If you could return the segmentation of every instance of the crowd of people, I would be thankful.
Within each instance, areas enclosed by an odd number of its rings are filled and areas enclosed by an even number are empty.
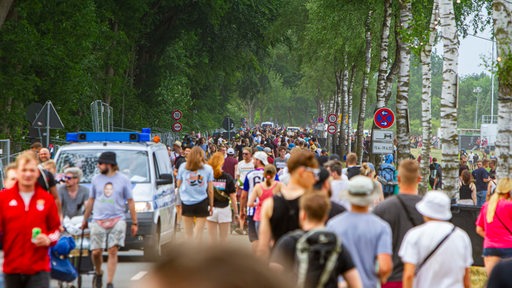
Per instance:
[[[410,159],[395,164],[393,155],[387,155],[377,170],[372,163],[361,161],[354,152],[341,157],[335,154],[329,155],[314,136],[300,132],[290,134],[274,129],[242,131],[229,141],[220,137],[187,137],[167,148],[176,179],[178,229],[183,229],[187,244],[196,243],[192,248],[177,245],[156,265],[145,279],[147,287],[188,287],[208,282],[214,287],[240,287],[240,283],[258,287],[470,287],[470,268],[473,263],[472,245],[468,233],[450,223],[452,201],[442,190],[442,165],[433,157],[430,176],[431,190],[422,197],[417,193],[421,177],[418,161]],[[66,168],[63,179],[55,179],[55,164],[45,149],[36,145],[33,150],[24,152],[5,171],[5,190],[0,193],[0,235],[4,250],[3,276],[6,287],[49,287],[49,247],[55,244],[63,230],[62,221],[64,217],[84,216],[81,229],[90,228],[92,257],[95,269],[94,287],[103,287],[102,250],[108,251],[106,288],[112,287],[117,263],[117,250],[123,246],[127,231],[137,234],[137,218],[129,179],[118,170],[115,152],[103,152],[98,159],[98,174],[93,178],[90,189],[80,185],[81,171],[77,168]],[[461,155],[459,203],[482,207],[476,223],[476,232],[484,238],[483,253],[485,268],[489,278],[488,287],[507,287],[502,283],[511,283],[508,271],[512,262],[503,259],[512,258],[512,211],[511,207],[512,178],[495,179],[496,159],[478,160],[475,169],[469,168],[466,155]],[[246,237],[251,244],[251,253],[241,252],[228,245],[227,238],[231,230]],[[384,168],[392,170],[394,184],[390,190],[382,182]],[[127,229],[124,214],[127,206],[133,225]],[[217,275],[227,268],[232,269],[229,275]],[[208,241],[203,241],[205,225],[208,231]],[[216,246],[202,247],[202,241]]]

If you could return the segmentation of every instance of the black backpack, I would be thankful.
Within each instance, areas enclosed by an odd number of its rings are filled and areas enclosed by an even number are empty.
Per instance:
[[[296,254],[297,272],[298,278],[297,287],[301,288],[308,287],[324,287],[330,277],[336,266],[339,255],[341,251],[341,242],[334,232],[328,231],[324,228],[320,228],[306,232],[298,230],[293,233],[299,238],[296,244]]]

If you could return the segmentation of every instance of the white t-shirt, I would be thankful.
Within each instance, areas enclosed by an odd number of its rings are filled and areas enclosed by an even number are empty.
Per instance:
[[[425,287],[448,288],[453,288],[464,287],[463,280],[466,268],[470,267],[473,263],[471,242],[467,233],[459,228],[456,229],[423,266],[415,277],[413,286],[419,288]],[[453,224],[442,221],[429,221],[408,231],[403,240],[398,254],[404,263],[410,263],[418,266],[447,234],[452,230]]]
[[[331,196],[331,200],[338,204],[342,205],[349,210],[350,210],[350,202],[342,197],[343,193],[342,192],[348,189],[348,185],[349,181],[347,176],[342,174],[341,179],[337,180],[331,180],[330,185],[331,183],[331,190],[332,194]]]
[[[35,192],[33,191],[31,192],[20,192],[20,195],[24,202],[25,206],[25,210],[28,211],[30,202],[32,197],[33,196]]]
[[[238,170],[237,172],[240,177],[239,179],[242,181],[242,185],[245,180],[247,173],[255,169],[253,161],[252,160],[248,162],[242,161],[239,162],[237,168],[238,166]]]

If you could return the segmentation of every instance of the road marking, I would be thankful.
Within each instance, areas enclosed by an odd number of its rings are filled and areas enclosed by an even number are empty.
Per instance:
[[[131,281],[137,281],[143,278],[147,273],[147,271],[140,271],[140,272],[136,274],[136,275],[131,278]]]

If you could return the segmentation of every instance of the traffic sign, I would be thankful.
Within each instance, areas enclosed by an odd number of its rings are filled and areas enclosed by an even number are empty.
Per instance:
[[[331,123],[331,125],[330,123],[327,127],[327,132],[330,134],[335,134],[337,132],[337,128],[336,124]]]
[[[394,146],[392,142],[391,143],[387,142],[373,142],[372,145],[372,153],[377,154],[390,154],[394,152]]]
[[[332,113],[328,115],[328,119],[327,117],[329,123],[336,123],[337,119],[338,121],[338,116],[336,114]]]
[[[394,134],[393,131],[383,130],[374,129],[372,136],[372,140],[378,142],[386,142],[393,143],[394,138]]]
[[[394,125],[395,120],[395,116],[394,113],[391,109],[383,107],[378,109],[377,110],[374,115],[374,122],[376,126],[382,129],[387,129]]]
[[[324,118],[322,117],[318,117],[317,122],[319,123],[323,123],[324,122]]]
[[[180,132],[182,129],[182,124],[179,122],[175,122],[172,126],[172,130],[175,132]]]
[[[231,118],[226,116],[223,120],[222,125],[222,126],[225,130],[230,131],[234,128],[234,122]]]
[[[182,111],[177,109],[173,111],[172,114],[172,118],[177,121],[181,119],[183,115]]]

